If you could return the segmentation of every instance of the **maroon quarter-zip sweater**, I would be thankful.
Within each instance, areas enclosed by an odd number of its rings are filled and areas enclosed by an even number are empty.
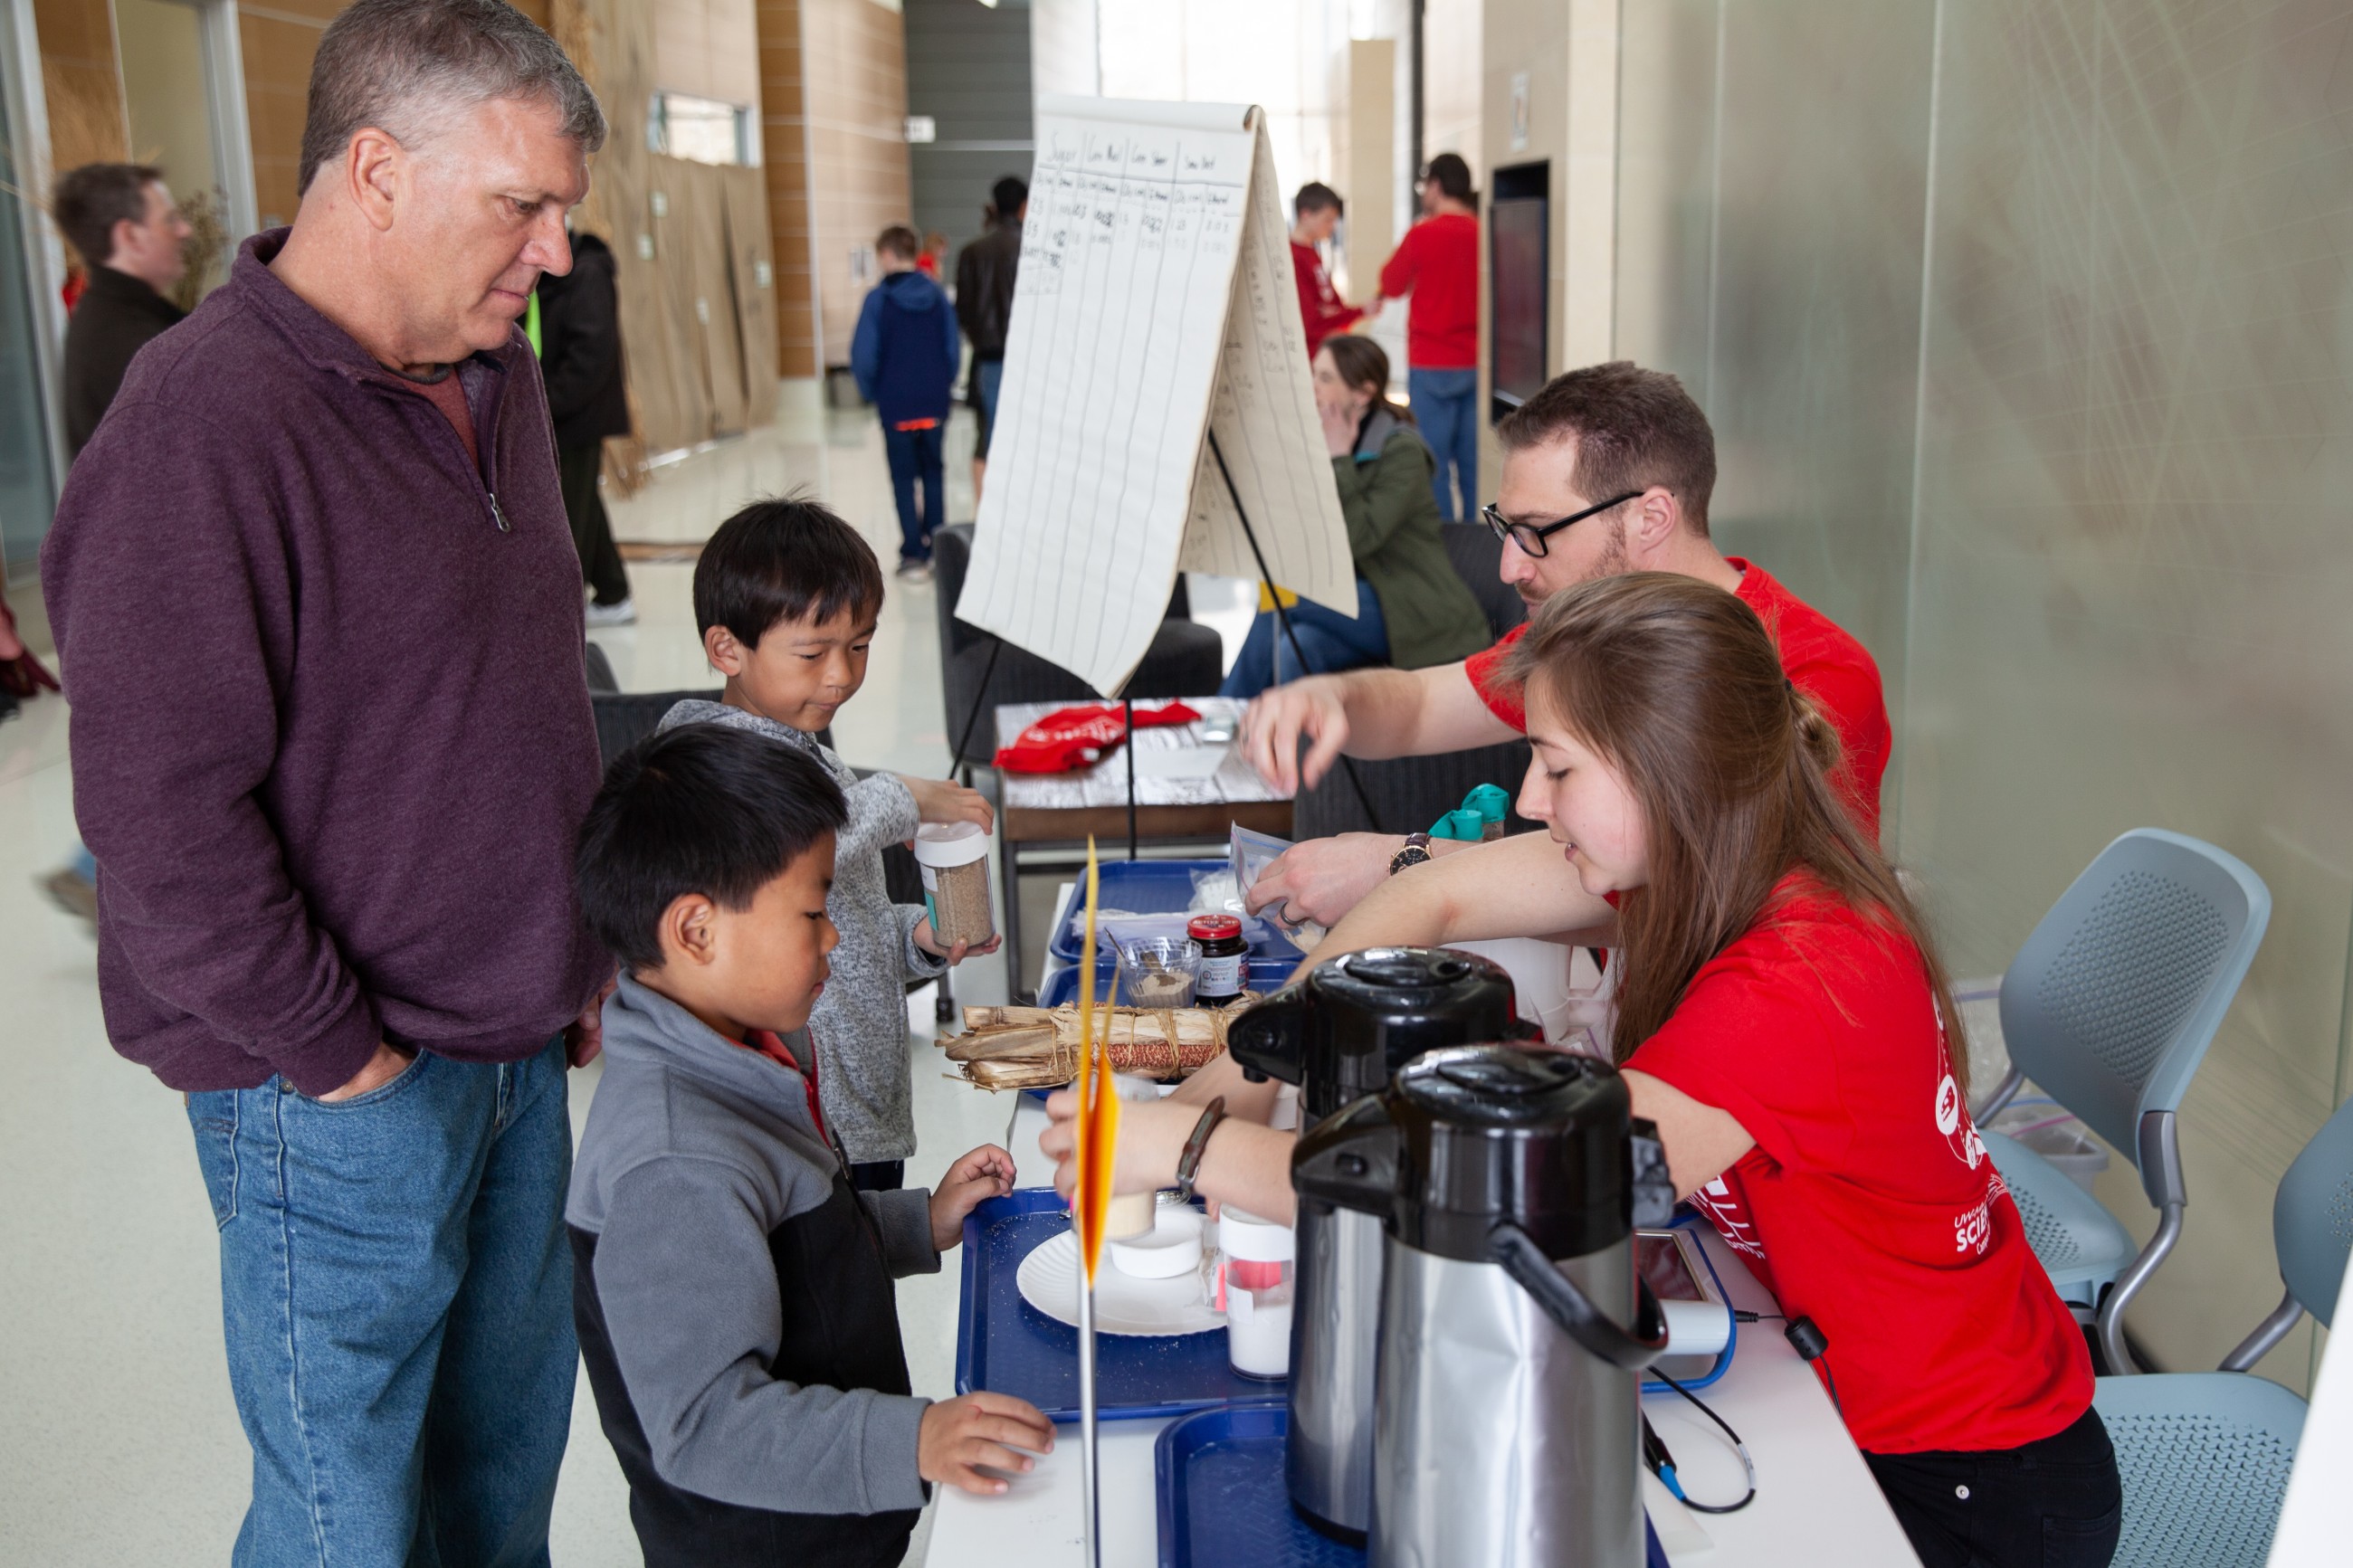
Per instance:
[[[266,266],[286,238],[281,229],[247,241],[227,285],[136,359],[109,414],[74,466],[42,555],[43,588],[68,682],[76,816],[99,864],[99,981],[107,1028],[116,1049],[182,1090],[254,1087],[278,1074],[312,1096],[348,1082],[383,1038],[468,1060],[512,1060],[533,1054],[582,1009],[609,967],[579,921],[569,874],[575,836],[600,776],[585,678],[580,576],[560,497],[544,395],[522,335],[459,366],[482,458],[477,466],[441,411],[279,281]]]

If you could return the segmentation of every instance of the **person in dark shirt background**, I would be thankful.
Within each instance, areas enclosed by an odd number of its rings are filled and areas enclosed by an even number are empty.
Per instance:
[[[1022,180],[1009,175],[996,182],[992,194],[996,226],[964,247],[956,262],[955,314],[971,346],[973,404],[978,418],[972,468],[976,505],[982,487],[995,419],[1026,215],[1028,187]]]
[[[912,228],[895,224],[882,230],[875,246],[884,277],[863,302],[852,342],[852,366],[861,395],[877,405],[902,536],[898,573],[902,578],[929,579],[932,536],[944,521],[943,444],[960,353],[957,321],[941,288],[916,268],[922,243]]]
[[[541,365],[554,436],[564,504],[586,582],[595,595],[585,615],[589,626],[628,625],[636,619],[628,577],[598,490],[604,440],[629,434],[614,255],[604,240],[590,233],[572,235],[573,268],[568,275],[543,274],[538,290],[541,311]]]
[[[54,186],[51,211],[58,228],[83,261],[87,282],[69,321],[63,357],[63,408],[69,458],[78,457],[110,406],[135,354],[149,342],[185,318],[185,312],[164,295],[185,274],[183,247],[191,232],[156,166],[100,162],[81,165],[60,176]]]
[[[133,358],[145,344],[185,318],[185,311],[163,295],[185,276],[184,243],[192,232],[155,166],[100,162],[79,166],[58,177],[50,208],[57,226],[84,263],[84,287],[73,305],[65,341],[62,371],[63,409],[69,461],[78,457],[111,405]],[[94,926],[97,910],[95,862],[86,847],[77,845],[69,863],[37,879],[37,885],[54,904]],[[0,619],[0,717],[14,710],[16,700],[57,684],[22,647],[10,623]]]

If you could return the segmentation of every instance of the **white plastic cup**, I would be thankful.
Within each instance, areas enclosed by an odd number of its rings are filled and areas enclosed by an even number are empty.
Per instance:
[[[1295,1235],[1292,1229],[1226,1205],[1219,1221],[1219,1260],[1217,1276],[1217,1303],[1227,1315],[1230,1363],[1236,1372],[1251,1377],[1280,1378],[1288,1375],[1293,1296]]]
[[[935,937],[946,947],[959,941],[977,945],[995,935],[988,858],[992,837],[974,822],[919,826],[913,849],[923,886],[926,910]]]

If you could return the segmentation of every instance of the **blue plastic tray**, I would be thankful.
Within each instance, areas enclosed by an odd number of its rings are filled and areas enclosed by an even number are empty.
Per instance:
[[[1291,1509],[1284,1474],[1287,1409],[1282,1403],[1258,1401],[1205,1411],[1168,1426],[1155,1441],[1159,1568],[1360,1568],[1368,1559],[1364,1549],[1345,1545],[1314,1530]],[[1647,1568],[1668,1568],[1664,1552],[1646,1520]]]
[[[1069,1226],[1067,1208],[1052,1189],[1025,1189],[981,1204],[965,1221],[955,1387],[961,1394],[985,1389],[1022,1396],[1057,1421],[1075,1421],[1079,1416],[1076,1331],[1039,1312],[1021,1298],[1016,1277],[1019,1263],[1032,1248]],[[1098,1412],[1105,1418],[1162,1418],[1241,1399],[1262,1399],[1282,1384],[1237,1375],[1230,1367],[1226,1334],[1220,1331],[1175,1337],[1098,1336]]]
[[[1250,990],[1263,994],[1281,988],[1297,966],[1298,958],[1251,956],[1245,961],[1244,984]],[[1047,976],[1039,994],[1038,1005],[1050,1008],[1077,1000],[1080,969],[1074,963]],[[1097,1000],[1125,1002],[1125,997],[1111,997],[1116,972],[1114,964],[1099,963],[1097,970]]]
[[[1138,914],[1167,914],[1188,910],[1194,896],[1193,877],[1229,869],[1227,859],[1105,861],[1098,868],[1099,907]],[[1060,921],[1049,943],[1053,955],[1065,963],[1073,963],[1080,958],[1082,936],[1067,918]],[[1287,957],[1294,963],[1303,954],[1296,945],[1276,933],[1252,950],[1252,956]]]

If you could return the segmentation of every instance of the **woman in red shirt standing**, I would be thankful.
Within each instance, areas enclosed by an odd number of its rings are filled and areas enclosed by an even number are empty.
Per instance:
[[[1431,483],[1442,521],[1470,521],[1478,509],[1477,339],[1479,236],[1476,200],[1469,167],[1461,156],[1448,152],[1430,160],[1419,187],[1424,216],[1408,233],[1379,275],[1382,300],[1411,295],[1408,329],[1409,399],[1416,421],[1439,459]]]

